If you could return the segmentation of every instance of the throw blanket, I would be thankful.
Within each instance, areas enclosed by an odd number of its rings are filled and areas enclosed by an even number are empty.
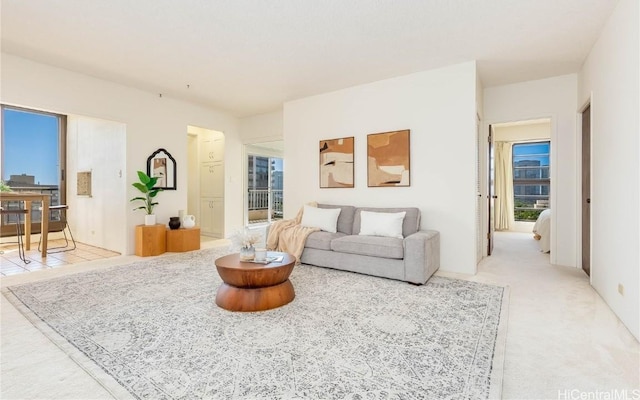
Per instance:
[[[296,261],[296,265],[300,263],[300,258],[303,251],[308,236],[312,233],[320,230],[319,228],[311,227],[305,227],[300,224],[302,219],[304,208],[301,208],[298,213],[295,219],[291,220],[282,220],[272,223],[269,229],[269,233],[267,239],[267,250],[285,252],[294,255]],[[308,204],[316,207],[317,203]]]

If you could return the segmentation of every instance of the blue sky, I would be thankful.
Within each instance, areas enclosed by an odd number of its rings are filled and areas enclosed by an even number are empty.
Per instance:
[[[3,113],[4,135],[2,161],[2,179],[6,181],[12,175],[26,174],[35,176],[35,182],[42,184],[58,184],[58,173],[59,169],[58,160],[59,149],[58,142],[58,119],[54,116],[43,114],[33,113],[12,109],[4,109]]]

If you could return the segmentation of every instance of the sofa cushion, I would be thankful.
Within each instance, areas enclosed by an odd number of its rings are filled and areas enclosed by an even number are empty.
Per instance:
[[[420,210],[414,207],[402,208],[384,208],[364,207],[362,208],[356,208],[354,218],[352,231],[354,235],[358,235],[360,232],[361,221],[360,212],[363,211],[396,213],[405,211],[406,212],[403,223],[402,235],[406,238],[408,236],[417,232],[420,227]]]
[[[353,206],[334,205],[326,204],[318,204],[318,208],[324,208],[322,209],[331,208],[339,208],[342,210],[338,218],[337,225],[337,232],[341,232],[345,234],[349,235],[353,234],[353,223],[354,219],[355,207]]]
[[[403,222],[406,212],[392,213],[381,213],[366,211],[361,211],[360,215],[361,219],[361,227],[359,235],[379,236],[388,237],[403,238],[402,232]]]
[[[331,240],[339,238],[345,236],[345,234],[340,232],[334,233],[326,232],[322,231],[318,231],[310,234],[307,238],[305,244],[305,248],[310,248],[322,250],[331,250]]]
[[[303,215],[300,224],[304,227],[311,227],[318,228],[324,231],[335,233],[338,231],[336,230],[338,217],[341,212],[341,208],[323,209],[306,205],[305,204]]]
[[[404,259],[403,239],[384,237],[370,236],[347,235],[331,241],[331,250],[339,252],[393,259]]]

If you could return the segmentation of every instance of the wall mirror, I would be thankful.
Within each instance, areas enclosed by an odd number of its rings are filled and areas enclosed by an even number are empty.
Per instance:
[[[147,160],[147,175],[151,177],[156,177],[159,178],[155,187],[165,190],[176,190],[176,162],[169,152],[162,148],[160,148],[149,156]]]

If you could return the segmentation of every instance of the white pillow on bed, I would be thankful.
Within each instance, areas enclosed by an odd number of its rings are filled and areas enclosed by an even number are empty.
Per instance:
[[[390,237],[402,239],[403,238],[402,231],[403,222],[406,212],[391,213],[377,212],[361,211],[360,215],[361,223],[359,235],[377,236]]]
[[[306,205],[305,204],[301,224],[301,225],[307,227],[316,227],[328,232],[333,233],[337,233],[337,220],[341,212],[341,208],[335,208],[323,209]]]

